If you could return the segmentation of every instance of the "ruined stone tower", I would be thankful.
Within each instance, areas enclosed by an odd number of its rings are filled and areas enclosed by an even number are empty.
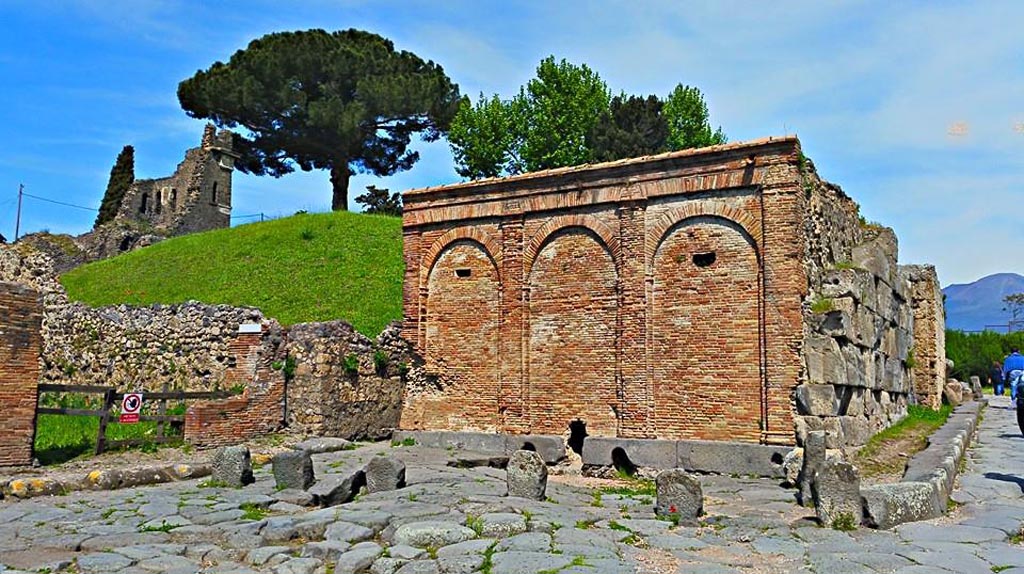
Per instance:
[[[154,233],[165,236],[172,236],[228,227],[230,222],[234,161],[239,155],[232,150],[232,133],[226,130],[217,132],[211,123],[205,128],[200,147],[189,149],[173,175],[164,178],[136,180],[123,199],[115,221],[133,221],[151,226]]]

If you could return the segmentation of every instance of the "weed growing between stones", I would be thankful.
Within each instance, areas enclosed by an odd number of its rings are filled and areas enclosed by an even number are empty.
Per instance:
[[[575,528],[580,529],[585,529],[583,530],[591,529],[597,521],[596,519],[580,519],[582,520],[577,520],[575,524]]]
[[[851,531],[856,529],[857,525],[853,514],[848,512],[838,513],[832,523],[832,529],[840,531]]]
[[[248,520],[259,521],[266,517],[269,513],[266,509],[255,504],[247,502],[241,504],[239,508],[244,512],[242,518]]]
[[[493,567],[493,556],[497,545],[497,541],[495,541],[483,553],[484,560],[480,569],[481,574],[491,574]]]
[[[157,526],[157,525],[140,526],[139,531],[142,532],[164,532],[166,533],[180,526],[166,522],[166,520],[161,520],[161,524]]]
[[[483,523],[479,516],[472,515],[466,515],[466,526],[471,529],[476,533],[478,537],[483,535]]]
[[[417,441],[412,437],[407,437],[401,440],[391,440],[391,447],[408,447],[415,446]]]
[[[604,506],[602,499],[602,492],[598,490],[592,492],[592,499],[590,503],[590,506],[596,507],[600,508]]]
[[[201,482],[197,486],[200,488],[229,488],[230,486],[225,482],[217,480],[211,478]]]
[[[656,487],[654,481],[643,479],[629,478],[629,486],[610,486],[599,489],[599,494],[612,494],[631,498],[648,497],[656,496]]]
[[[811,303],[811,312],[815,314],[825,314],[835,310],[835,304],[831,298],[823,297],[817,294]]]

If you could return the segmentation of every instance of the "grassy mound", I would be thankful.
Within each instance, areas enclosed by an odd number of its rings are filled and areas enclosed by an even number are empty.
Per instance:
[[[91,305],[174,303],[195,300],[206,303],[256,307],[285,324],[343,319],[367,336],[376,336],[389,321],[401,319],[403,266],[400,218],[339,212],[322,214],[307,214],[175,238],[124,255],[82,266],[60,277],[71,299]]]

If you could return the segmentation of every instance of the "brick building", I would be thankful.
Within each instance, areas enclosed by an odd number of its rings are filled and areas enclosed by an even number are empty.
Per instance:
[[[0,419],[0,466],[26,466],[32,463],[35,417],[41,347],[40,331],[42,316],[42,307],[40,293],[25,286],[0,281],[0,405],[3,415]]]
[[[884,427],[904,413],[911,379],[906,350],[913,331],[907,280],[896,269],[895,239],[887,229],[862,224],[856,204],[837,187],[820,180],[795,137],[781,137],[405,192],[403,224],[405,265],[403,334],[421,354],[437,385],[407,391],[399,426],[408,430],[445,430],[562,435],[570,433],[622,438],[724,440],[778,445],[794,444],[809,428]],[[826,310],[811,304],[827,289],[846,284],[832,275],[843,270],[873,284],[871,303],[834,292]],[[862,375],[837,379],[818,366],[837,363]],[[828,390],[831,408],[797,396],[821,398]]]

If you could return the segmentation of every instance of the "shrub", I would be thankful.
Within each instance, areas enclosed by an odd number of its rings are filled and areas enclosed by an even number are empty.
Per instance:
[[[355,354],[347,354],[343,360],[343,368],[347,376],[354,376],[358,374],[359,366],[359,357]]]

